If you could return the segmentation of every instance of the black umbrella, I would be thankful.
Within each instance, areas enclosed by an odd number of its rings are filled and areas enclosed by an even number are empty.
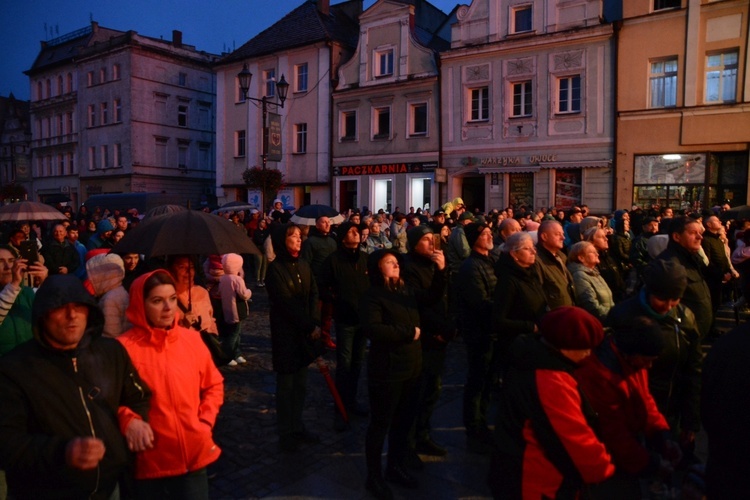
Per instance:
[[[333,208],[326,205],[314,204],[300,207],[299,209],[295,211],[290,220],[294,223],[302,225],[312,226],[316,224],[316,220],[321,217],[326,216],[330,218],[332,224],[339,224],[344,221],[344,217]]]
[[[724,220],[733,220],[750,219],[750,206],[746,205],[741,205],[732,208],[720,214],[720,218]]]
[[[189,210],[187,208],[181,205],[171,204],[166,204],[154,207],[147,211],[143,218],[145,220],[156,216]]]
[[[262,254],[242,228],[221,217],[194,210],[185,210],[149,218],[130,231],[126,235],[112,250],[116,253],[135,253],[144,254],[149,257],[188,254],[199,254],[203,255],[232,253],[247,254]]]

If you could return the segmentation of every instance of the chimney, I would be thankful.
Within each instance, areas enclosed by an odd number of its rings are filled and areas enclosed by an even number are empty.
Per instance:
[[[318,9],[323,15],[328,16],[330,13],[330,0],[317,0]]]
[[[182,45],[182,32],[179,30],[173,30],[172,35],[172,42],[175,48],[180,48]]]

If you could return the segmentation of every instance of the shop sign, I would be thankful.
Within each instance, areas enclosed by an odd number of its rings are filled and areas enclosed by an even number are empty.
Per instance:
[[[557,161],[557,154],[549,154],[545,155],[531,155],[527,157],[517,156],[493,157],[479,158],[479,164],[483,166],[491,165],[508,166],[526,164],[536,164],[542,162],[553,162]],[[477,159],[473,159],[475,164]]]
[[[333,167],[333,176],[339,176],[362,175],[397,174],[409,173],[428,172],[434,171],[437,166],[437,162],[426,162],[422,163],[393,163],[370,165],[361,165]]]

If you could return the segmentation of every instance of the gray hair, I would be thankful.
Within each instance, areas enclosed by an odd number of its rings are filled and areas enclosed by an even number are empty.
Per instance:
[[[507,253],[511,252],[518,251],[527,240],[531,240],[533,245],[533,239],[529,233],[524,231],[520,231],[513,234],[509,236],[505,243],[503,248],[503,252]]]
[[[568,255],[568,261],[577,262],[581,262],[580,256],[584,254],[587,249],[594,246],[591,242],[587,241],[580,241],[571,246]]]

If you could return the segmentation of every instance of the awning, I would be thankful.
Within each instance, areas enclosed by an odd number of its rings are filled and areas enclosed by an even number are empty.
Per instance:
[[[543,169],[563,169],[586,168],[608,168],[612,166],[612,160],[594,160],[592,161],[569,161],[547,162],[540,162],[539,167]]]
[[[504,166],[482,167],[477,168],[480,174],[505,173],[535,173],[540,170],[540,166],[534,165],[517,165],[515,166]]]

